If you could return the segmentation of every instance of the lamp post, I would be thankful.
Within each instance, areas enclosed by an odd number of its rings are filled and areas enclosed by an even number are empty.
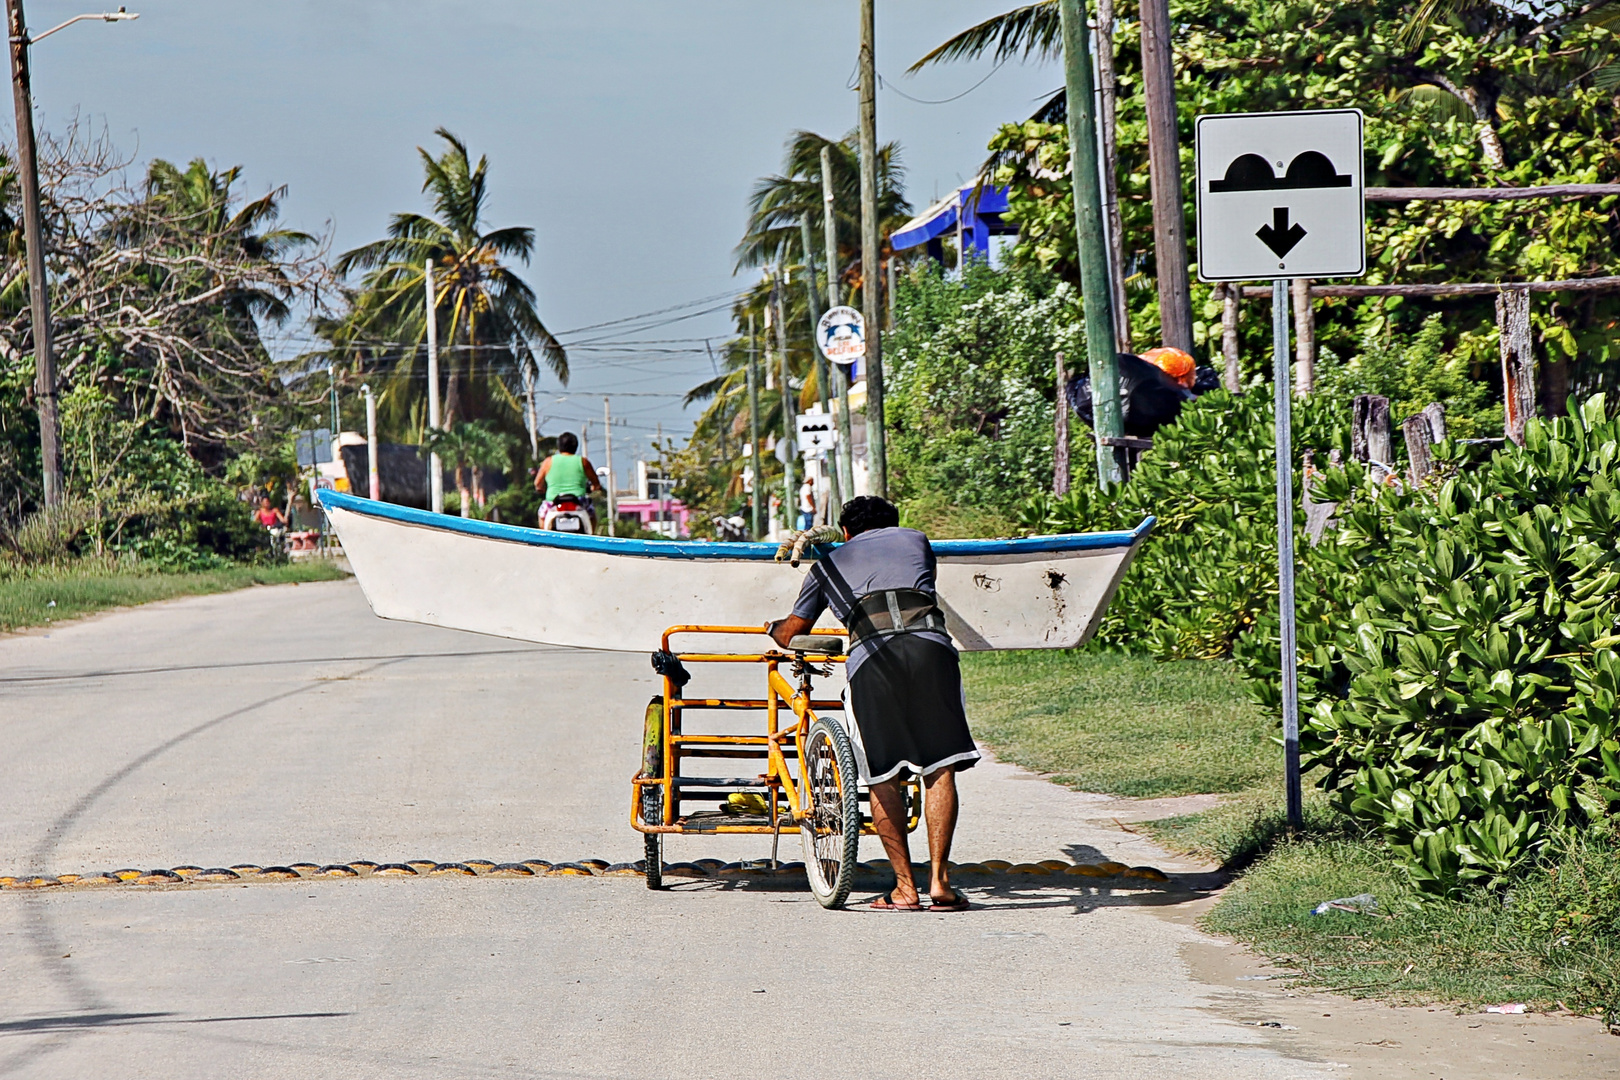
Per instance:
[[[17,131],[18,170],[22,185],[27,274],[30,286],[31,317],[35,356],[35,392],[40,430],[44,503],[48,508],[61,504],[63,493],[57,378],[52,341],[41,210],[29,64],[29,46],[74,23],[94,19],[110,22],[131,20],[140,17],[121,8],[115,13],[79,14],[33,38],[28,33],[21,0],[6,0]]]

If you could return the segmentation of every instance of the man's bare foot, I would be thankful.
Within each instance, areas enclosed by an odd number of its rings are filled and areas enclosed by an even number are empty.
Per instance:
[[[964,911],[968,909],[970,905],[966,897],[954,888],[948,887],[942,891],[931,892],[931,909],[944,912]]]

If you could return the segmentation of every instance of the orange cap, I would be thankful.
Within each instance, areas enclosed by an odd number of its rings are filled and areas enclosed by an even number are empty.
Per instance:
[[[1190,354],[1182,350],[1166,347],[1159,347],[1143,352],[1142,358],[1158,367],[1184,387],[1191,388],[1195,380],[1195,360]]]

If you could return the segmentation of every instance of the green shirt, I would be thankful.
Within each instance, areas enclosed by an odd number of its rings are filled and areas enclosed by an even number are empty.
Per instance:
[[[572,494],[583,497],[588,494],[589,489],[583,459],[580,455],[557,452],[549,459],[550,463],[546,478],[546,499],[553,502],[559,494]]]

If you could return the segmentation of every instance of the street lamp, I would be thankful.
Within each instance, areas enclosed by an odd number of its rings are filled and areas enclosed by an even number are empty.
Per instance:
[[[9,40],[17,126],[18,171],[22,183],[26,262],[31,294],[31,316],[36,366],[35,392],[40,428],[44,504],[50,508],[60,504],[63,496],[57,380],[52,342],[40,205],[38,173],[29,68],[29,45],[74,23],[92,19],[113,22],[139,18],[120,7],[117,12],[78,15],[31,39],[28,33],[21,0],[6,0]]]

